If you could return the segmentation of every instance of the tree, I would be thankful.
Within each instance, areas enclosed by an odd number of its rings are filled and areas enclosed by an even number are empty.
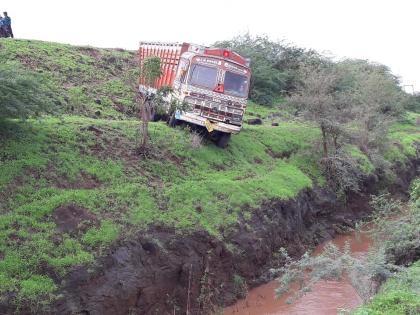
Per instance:
[[[329,184],[341,197],[345,197],[346,192],[351,191],[358,191],[359,188],[358,183],[360,176],[356,161],[346,150],[345,145],[349,140],[349,134],[351,130],[347,124],[353,119],[351,94],[348,88],[342,85],[343,77],[343,73],[332,63],[325,62],[318,64],[302,66],[299,71],[301,83],[296,92],[289,99],[289,104],[298,108],[306,119],[316,123],[320,129],[322,146],[322,157],[320,160],[320,165]]]
[[[283,49],[283,48],[280,44],[271,42],[267,37],[258,36],[254,38],[249,34],[235,37],[231,40],[214,43],[214,46],[231,50],[236,52],[245,57],[250,58],[252,74],[250,85],[249,97],[254,101],[260,104],[271,106],[276,96],[280,95],[285,86],[285,73],[274,68],[275,61],[278,57]]]
[[[345,60],[337,64],[338,69],[342,72],[345,77],[344,83],[351,92],[352,112],[353,125],[352,132],[354,142],[357,144],[361,151],[371,158],[381,156],[387,145],[386,137],[388,126],[390,123],[401,116],[403,112],[403,105],[407,96],[400,87],[398,78],[393,75],[388,67],[380,64],[373,63],[363,60]]]
[[[170,86],[163,86],[152,93],[148,91],[144,92],[136,92],[137,102],[140,108],[139,112],[141,121],[141,126],[140,130],[142,138],[141,143],[139,148],[139,152],[143,153],[148,151],[149,147],[149,131],[148,127],[151,120],[162,117],[171,116],[176,111],[185,111],[189,109],[190,105],[184,102],[180,102],[174,95],[174,89]],[[146,86],[153,86],[154,82],[162,75],[160,57],[152,56],[147,58],[146,58],[141,66],[140,73],[141,82]]]
[[[52,97],[53,91],[52,86],[47,77],[39,73],[23,70],[18,63],[4,63],[0,65],[0,120],[6,118],[16,118],[25,119],[34,116],[40,115],[41,113],[50,111],[53,107]]]
[[[349,109],[345,105],[345,98],[337,93],[337,86],[340,79],[340,75],[333,66],[318,66],[304,67],[301,71],[302,83],[296,93],[291,96],[289,100],[290,104],[300,109],[303,113],[305,118],[315,122],[320,128],[322,139],[323,157],[327,158],[330,153],[335,153],[338,149],[338,138],[343,131],[341,123],[344,123],[347,117],[339,112]],[[334,146],[333,150],[330,149],[331,142]]]
[[[401,116],[405,95],[399,86],[398,78],[393,75],[387,67],[362,60],[344,60],[336,63],[326,58],[320,62],[302,64],[298,71],[300,82],[295,92],[289,99],[289,104],[299,109],[305,118],[317,124],[320,129],[322,144],[322,156],[320,163],[328,181],[335,190],[344,197],[347,191],[358,191],[358,183],[362,174],[358,168],[357,161],[349,151],[349,145],[355,145],[367,156],[374,166],[387,170],[390,166],[382,157],[388,145],[388,140],[386,136],[389,123]]]
[[[137,102],[140,106],[140,110],[141,128],[140,128],[142,139],[139,149],[140,152],[144,152],[148,149],[149,141],[149,134],[148,125],[152,115],[152,107],[153,95],[147,93],[137,93]],[[141,66],[140,77],[146,86],[152,86],[157,79],[161,76],[161,62],[159,57],[152,56],[145,59]]]

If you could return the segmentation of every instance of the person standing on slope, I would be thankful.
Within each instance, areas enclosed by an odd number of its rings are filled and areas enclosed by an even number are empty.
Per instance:
[[[4,30],[6,33],[6,37],[9,37],[14,38],[14,37],[11,25],[11,19],[8,15],[7,12],[3,12],[4,16],[3,21],[3,26]]]

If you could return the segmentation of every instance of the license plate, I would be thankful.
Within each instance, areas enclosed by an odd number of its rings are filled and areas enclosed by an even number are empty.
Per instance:
[[[209,120],[205,120],[205,124],[206,128],[208,131],[208,132],[212,132],[214,129],[213,125]]]

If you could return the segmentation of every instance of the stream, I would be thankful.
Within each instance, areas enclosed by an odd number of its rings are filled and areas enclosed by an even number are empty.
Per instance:
[[[286,301],[291,294],[285,294],[280,299],[276,299],[274,290],[278,287],[278,282],[274,280],[270,282],[257,287],[249,291],[245,299],[240,300],[233,305],[224,309],[223,315],[277,315],[281,314],[302,315],[336,315],[339,309],[353,309],[362,303],[362,300],[347,280],[338,281],[321,281],[314,285],[311,292],[309,292],[301,298],[297,300],[292,304],[287,304]],[[367,253],[372,242],[367,233],[357,233],[353,232],[351,233],[337,236],[333,239],[316,247],[313,255],[319,254],[327,243],[331,242],[342,248],[347,240],[350,242],[352,256],[357,257],[362,257]]]

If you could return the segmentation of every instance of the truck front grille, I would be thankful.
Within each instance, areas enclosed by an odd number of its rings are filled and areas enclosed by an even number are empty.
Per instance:
[[[193,112],[207,118],[237,125],[241,125],[243,113],[242,109],[235,108],[226,104],[215,102],[209,100],[205,100],[189,97],[185,98],[185,100],[188,103],[192,105]]]

